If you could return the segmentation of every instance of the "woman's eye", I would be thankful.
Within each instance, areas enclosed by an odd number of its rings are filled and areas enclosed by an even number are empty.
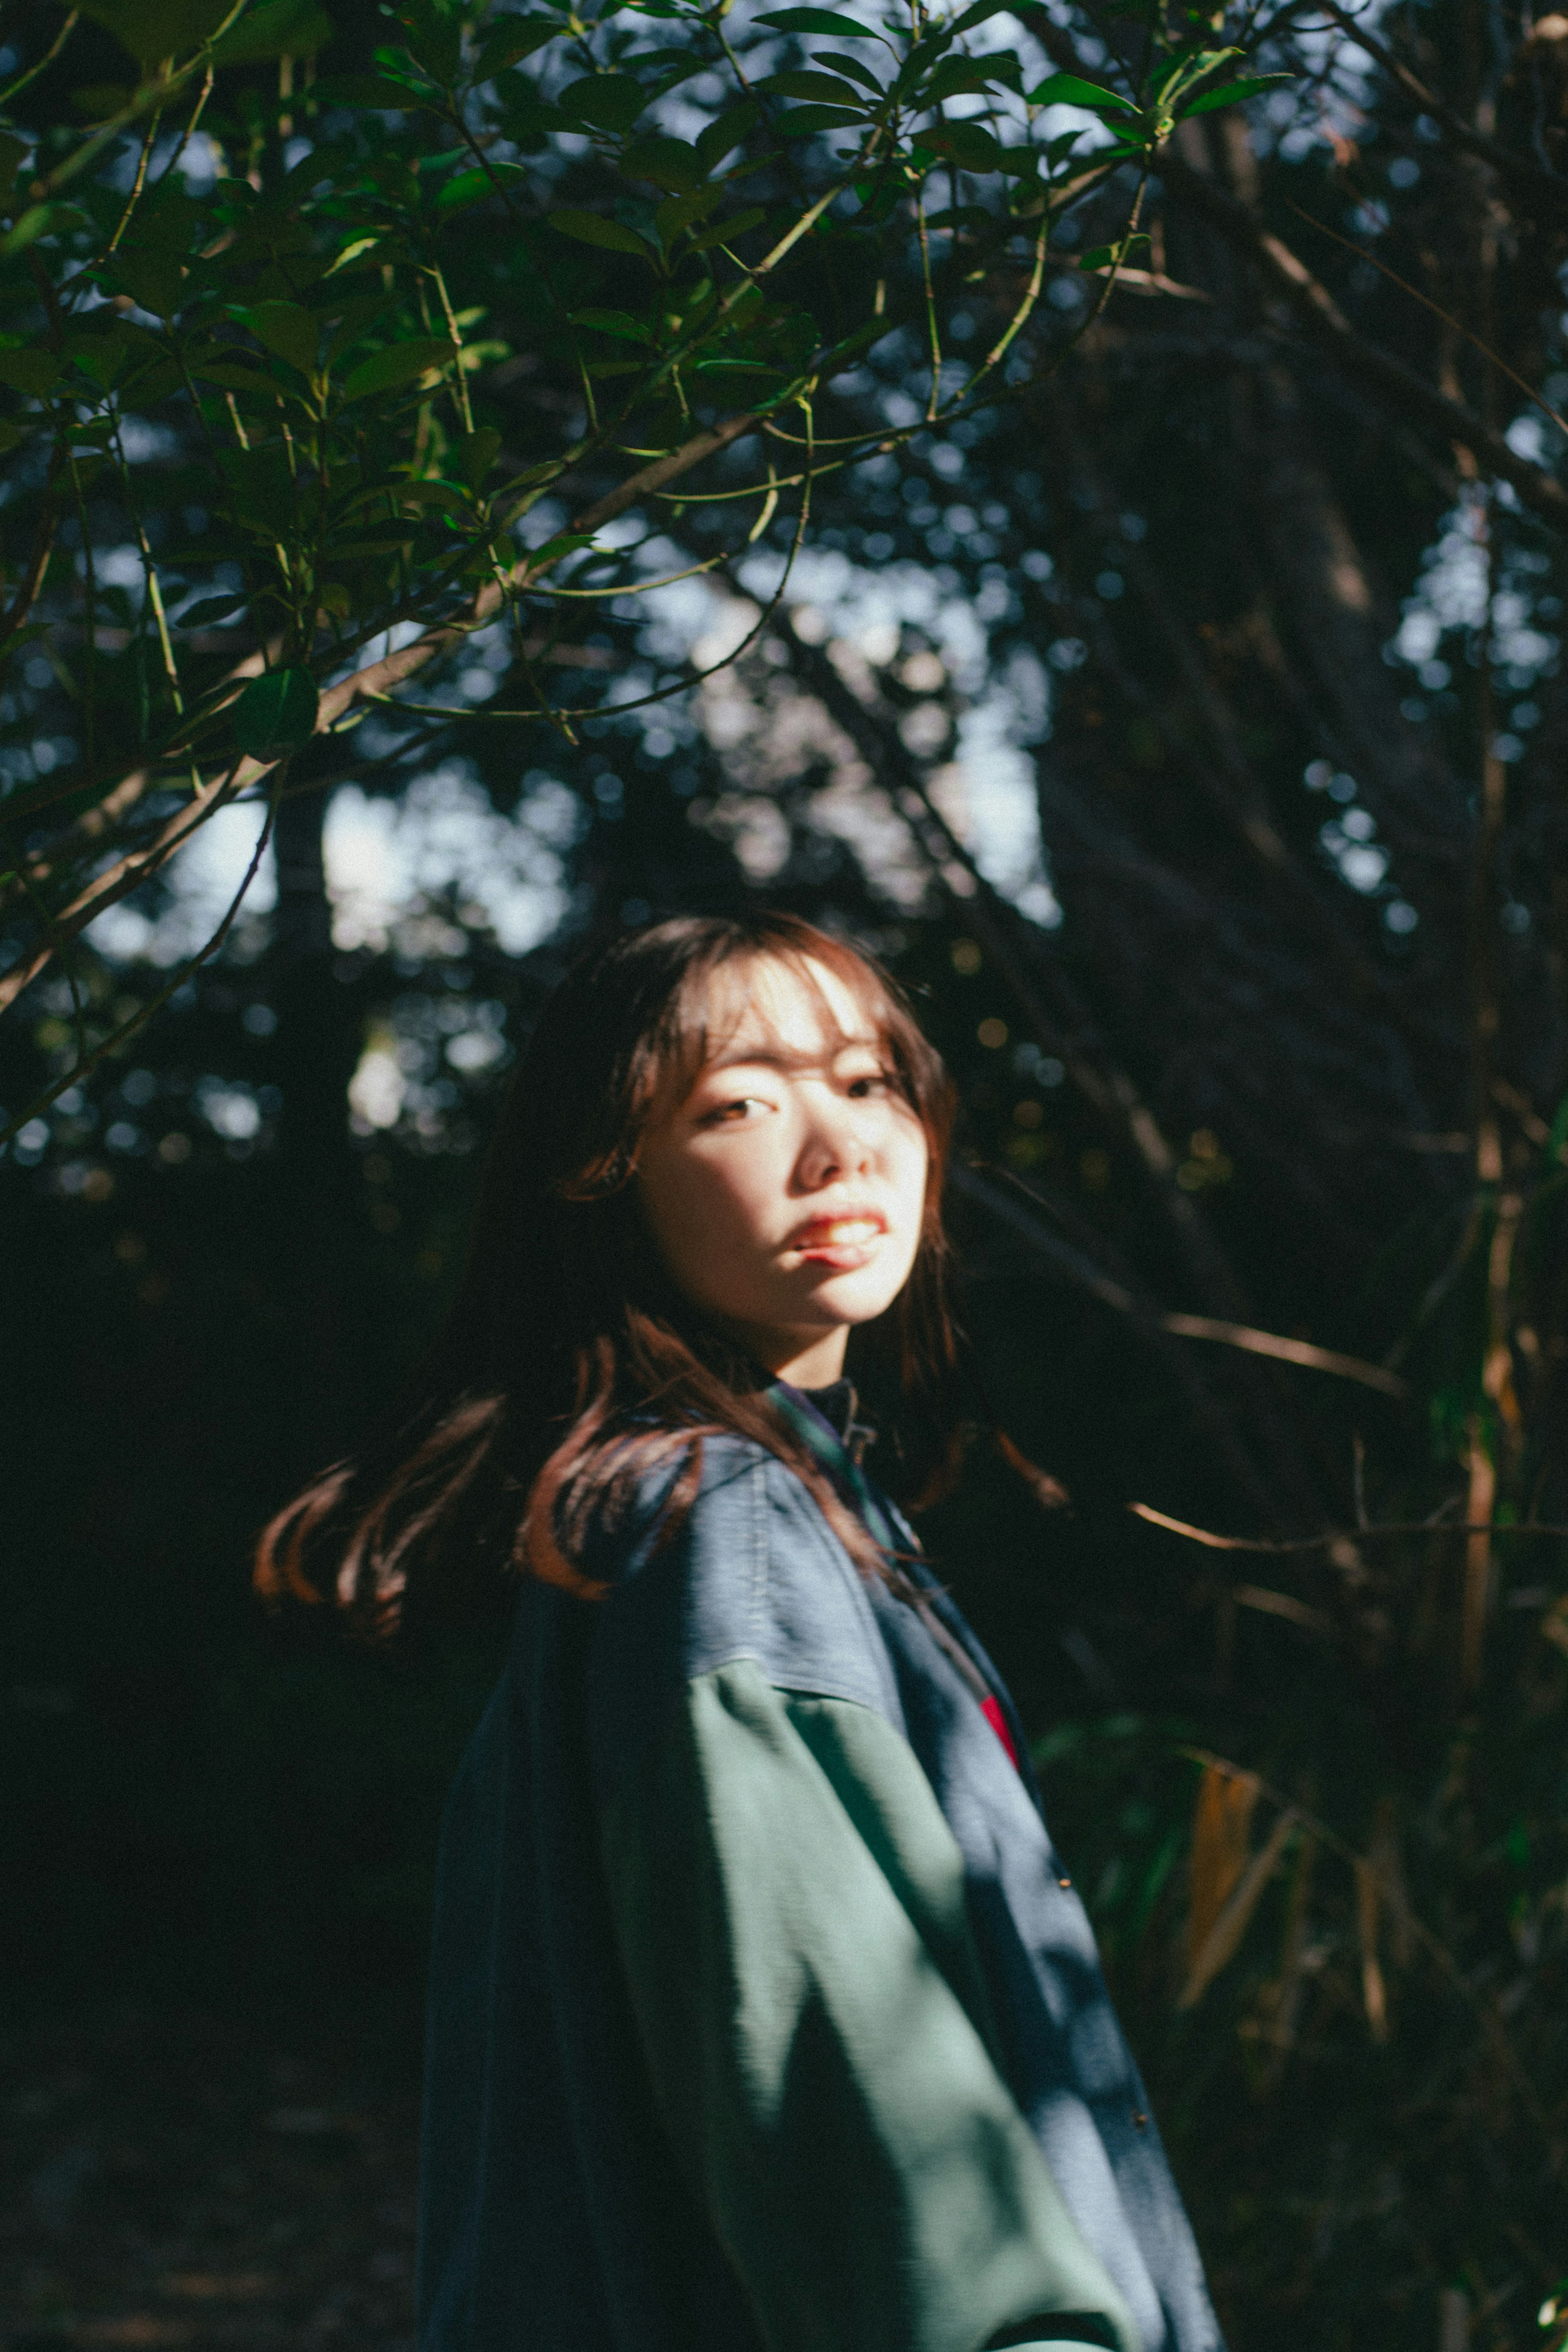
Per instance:
[[[849,1082],[847,1090],[852,1098],[862,1099],[892,1090],[897,1085],[894,1074],[888,1071],[879,1071],[858,1076]]]
[[[740,1097],[716,1107],[706,1115],[703,1124],[709,1125],[743,1123],[751,1113],[763,1108],[758,1097]]]

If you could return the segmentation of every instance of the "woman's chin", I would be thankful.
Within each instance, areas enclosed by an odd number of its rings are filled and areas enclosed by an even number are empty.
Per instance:
[[[893,1279],[883,1265],[874,1262],[852,1268],[802,1267],[800,1274],[816,1276],[805,1290],[812,1308],[831,1321],[852,1326],[873,1319],[888,1308],[903,1286],[903,1274]]]

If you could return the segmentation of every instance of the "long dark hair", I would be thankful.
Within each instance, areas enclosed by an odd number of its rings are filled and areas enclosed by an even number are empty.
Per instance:
[[[267,1599],[335,1600],[370,1626],[389,1629],[407,1601],[507,1563],[589,1597],[599,1591],[577,1565],[591,1510],[616,1513],[661,1458],[677,1465],[664,1524],[676,1526],[698,1490],[703,1437],[733,1433],[761,1444],[802,1478],[867,1573],[885,1566],[861,1523],[764,1397],[768,1378],[704,1322],[666,1276],[644,1224],[634,1181],[639,1143],[651,1110],[673,1085],[694,1080],[707,1053],[706,1013],[715,976],[727,965],[759,957],[783,961],[810,982],[813,963],[841,980],[862,1012],[926,1137],[930,1159],[923,1230],[909,1282],[866,1337],[889,1363],[912,1425],[925,1430],[923,1490],[907,1497],[915,1507],[943,1489],[956,1461],[956,1341],[946,1297],[948,1256],[940,1205],[954,1106],[952,1084],[896,983],[871,959],[791,915],[768,913],[733,919],[680,918],[622,935],[582,961],[547,1002],[502,1109],[484,1174],[465,1276],[446,1325],[398,1412],[361,1452],[317,1475],[264,1531],[256,1550],[256,1584]]]

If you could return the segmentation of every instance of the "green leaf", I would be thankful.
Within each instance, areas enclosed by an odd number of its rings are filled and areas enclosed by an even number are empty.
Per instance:
[[[508,181],[526,180],[528,175],[523,167],[502,161],[455,175],[444,184],[436,199],[437,214],[444,216],[497,194]]]
[[[257,759],[276,759],[308,743],[314,733],[319,708],[317,682],[308,670],[297,667],[272,671],[252,681],[234,707],[234,733],[239,749]]]
[[[495,463],[502,443],[502,435],[497,428],[486,425],[455,441],[448,451],[447,464],[474,492],[477,493]]]
[[[537,572],[543,565],[576,550],[594,545],[591,534],[563,534],[552,539],[538,549],[528,552],[527,559],[531,572]]]
[[[557,105],[570,118],[612,132],[627,133],[650,101],[650,95],[635,79],[625,74],[604,73],[585,76],[563,88],[557,95]]]
[[[117,320],[118,332],[75,331],[68,339],[67,350],[71,360],[101,391],[110,391],[134,349],[131,338],[140,331]]]
[[[819,101],[860,109],[864,103],[860,92],[850,83],[837,76],[808,69],[794,69],[773,74],[759,80],[755,86],[768,95]]]
[[[31,152],[30,143],[9,133],[0,133],[0,204],[9,199],[20,165]]]
[[[989,172],[1000,166],[1003,151],[994,135],[977,123],[963,121],[924,129],[918,133],[917,149],[950,158],[963,169],[977,172]]]
[[[668,198],[656,209],[654,226],[661,241],[667,250],[680,234],[706,216],[720,200],[722,192],[719,187],[711,185]]]
[[[783,372],[768,362],[740,358],[716,358],[696,362],[689,373],[703,375],[723,374],[731,376],[743,374],[765,377],[774,383],[786,381]]]
[[[689,193],[700,185],[705,176],[705,165],[699,148],[671,137],[660,137],[638,142],[625,151],[621,159],[621,170],[629,176],[648,181],[666,192],[678,194]]]
[[[396,298],[382,289],[347,300],[339,309],[320,362],[325,369],[333,369],[351,348],[384,314]]]
[[[832,68],[865,88],[879,100],[886,94],[884,87],[873,71],[860,61],[847,55],[834,52],[821,52],[811,60],[814,65]]]
[[[1102,112],[1128,114],[1132,111],[1126,100],[1115,92],[1066,72],[1058,72],[1047,78],[1026,96],[1030,104],[1067,103]]]
[[[402,28],[408,51],[433,79],[448,86],[455,80],[461,61],[462,28],[455,15],[432,0],[402,0],[387,12],[395,16]],[[376,52],[377,63],[388,62],[386,53]]]
[[[214,62],[226,66],[260,61],[283,56],[313,57],[332,38],[333,20],[312,0],[260,0],[214,46]]]
[[[255,393],[275,399],[280,387],[274,380],[255,368],[223,360],[207,361],[192,359],[187,362],[190,372],[198,381],[212,383],[225,389]]]
[[[875,37],[870,27],[862,27],[846,15],[819,7],[798,6],[761,15],[753,21],[782,32]]]
[[[784,137],[797,136],[858,125],[865,121],[864,110],[849,110],[841,107],[823,105],[803,105],[792,108],[779,119],[778,128]]]
[[[235,308],[234,314],[266,348],[307,376],[314,372],[318,360],[319,329],[315,315],[299,305],[281,300],[269,300],[246,308]]]
[[[766,218],[765,207],[751,206],[709,227],[691,239],[693,251],[704,251],[722,243],[727,244],[758,226]]]
[[[330,561],[336,564],[399,553],[412,545],[416,526],[411,525],[400,530],[389,530],[377,535],[335,545],[331,551]]]
[[[329,278],[342,271],[376,266],[375,257],[383,241],[378,235],[367,235],[353,237],[345,245],[324,273],[325,277]]]
[[[248,449],[226,448],[221,451],[219,462],[228,492],[230,509],[236,521],[263,537],[277,537],[282,518],[287,516],[294,499],[294,488],[282,445],[276,443]]]
[[[70,93],[69,103],[72,110],[89,123],[99,122],[117,113],[130,102],[134,93],[127,84],[96,83],[78,88]]]
[[[400,387],[455,356],[449,340],[416,337],[392,346],[363,361],[349,373],[342,386],[342,397],[346,403]]]
[[[509,16],[502,18],[486,37],[476,61],[475,77],[479,83],[490,79],[496,73],[520,61],[553,39],[563,37],[569,28],[559,20],[531,16]]]
[[[760,109],[753,102],[747,101],[727,110],[700,133],[695,143],[697,156],[706,170],[712,170],[737,146],[760,117]]]
[[[1080,257],[1077,266],[1081,271],[1093,271],[1107,268],[1119,259],[1124,265],[1134,247],[1150,247],[1151,239],[1146,234],[1137,233],[1126,240],[1124,251],[1120,242],[1102,245],[1089,250]]]
[[[246,605],[248,600],[243,593],[228,593],[203,600],[176,616],[174,625],[182,629],[204,627],[226,617]]]
[[[1557,1160],[1568,1141],[1568,1095],[1565,1095],[1553,1118],[1545,1150],[1548,1160]]]
[[[614,220],[577,209],[566,208],[550,213],[549,224],[559,233],[582,243],[609,250],[632,253],[644,259],[651,258],[652,248],[641,236]]]
[[[1222,108],[1251,98],[1295,79],[1295,76],[1282,72],[1248,78],[1204,92],[1192,101],[1178,108],[1178,113],[1181,119]]]
[[[953,37],[957,37],[1012,6],[1014,0],[975,0],[975,4],[960,15],[947,29]]]
[[[183,281],[183,267],[175,257],[168,254],[121,250],[107,273],[115,287],[132,299],[141,309],[167,320],[180,306]]]
[[[138,63],[152,64],[167,58],[181,58],[193,51],[218,27],[228,12],[232,0],[86,0],[81,12],[112,34]]]
[[[401,500],[434,506],[465,521],[471,521],[473,513],[471,502],[464,492],[441,479],[402,480],[396,485],[395,496]]]
[[[929,80],[911,101],[917,106],[934,105],[957,95],[984,94],[1006,78],[998,69],[990,69],[964,58],[949,58],[938,65]]]
[[[311,95],[318,104],[376,109],[380,110],[428,110],[445,116],[446,107],[436,93],[426,94],[388,78],[362,73],[323,76],[313,86]]]
[[[0,383],[39,398],[47,395],[63,373],[60,361],[50,352],[34,350],[0,352]]]
[[[8,257],[27,247],[42,236],[72,227],[91,226],[89,215],[74,204],[45,203],[34,205],[26,211],[0,242],[0,257]]]
[[[625,340],[652,345],[656,340],[652,331],[643,323],[619,310],[589,308],[573,311],[569,315],[570,322]]]

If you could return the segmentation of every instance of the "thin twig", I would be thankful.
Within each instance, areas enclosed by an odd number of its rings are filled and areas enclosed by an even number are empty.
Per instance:
[[[1146,1522],[1211,1549],[1251,1554],[1280,1555],[1310,1554],[1343,1543],[1358,1545],[1374,1538],[1439,1534],[1568,1538],[1568,1525],[1534,1522],[1424,1521],[1375,1523],[1352,1529],[1334,1529],[1312,1538],[1276,1539],[1227,1536],[1186,1523],[1138,1501],[1127,1505],[1128,1511]]]

